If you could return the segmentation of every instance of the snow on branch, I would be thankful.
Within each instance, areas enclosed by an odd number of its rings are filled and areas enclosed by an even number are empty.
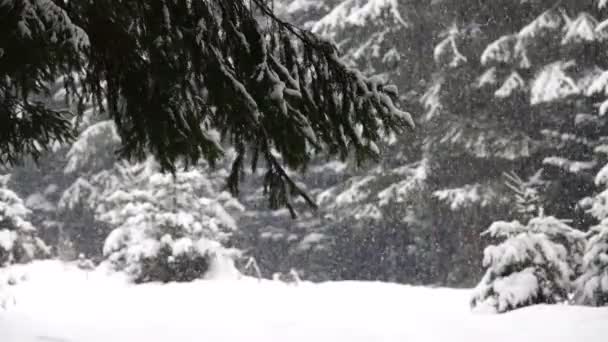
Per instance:
[[[259,156],[267,161],[268,172],[278,176],[270,188],[271,204],[287,204],[287,197],[278,194],[305,194],[289,179],[287,169],[304,169],[314,154],[321,152],[344,158],[354,150],[358,161],[379,157],[377,143],[383,136],[415,126],[410,114],[399,108],[397,89],[375,77],[368,77],[343,62],[335,45],[315,34],[282,21],[264,0],[163,1],[154,3],[101,0],[96,1],[6,0],[0,6],[0,14],[16,15],[17,21],[12,30],[0,33],[0,41],[9,42],[2,50],[2,62],[13,63],[15,72],[0,78],[0,112],[9,114],[3,127],[8,127],[0,159],[11,160],[24,153],[36,154],[52,141],[65,141],[72,138],[68,114],[48,110],[40,104],[30,101],[31,96],[48,90],[46,85],[64,75],[66,94],[82,99],[94,99],[95,105],[106,111],[116,124],[116,132],[122,141],[120,152],[123,157],[142,160],[150,153],[155,156],[164,170],[175,172],[178,164],[192,165],[203,159],[213,164],[224,154],[220,141],[232,144],[241,156],[250,155],[254,170]],[[369,9],[374,13],[388,8],[398,21],[402,21],[396,8],[397,1],[375,0]],[[24,65],[20,57],[25,55],[35,58]],[[13,136],[25,137],[22,145]],[[238,183],[229,187],[236,190]]]
[[[241,172],[245,155],[251,156],[252,168],[257,168],[258,157],[265,160],[269,178],[274,177],[270,187],[271,206],[289,202],[281,193],[305,195],[287,176],[287,169],[303,169],[315,153],[322,152],[344,158],[354,150],[359,161],[378,157],[377,142],[386,134],[415,126],[410,114],[399,108],[396,89],[375,77],[368,77],[346,65],[339,56],[336,46],[315,34],[282,21],[265,1],[255,0],[168,1],[156,6],[101,0],[107,6],[95,6],[95,11],[90,12],[91,2],[68,2],[68,13],[90,36],[91,44],[83,50],[87,63],[83,89],[96,97],[99,104],[107,99],[107,110],[116,122],[116,127],[123,144],[122,155],[131,158],[144,158],[149,151],[157,158],[164,170],[175,172],[176,163],[194,164],[202,159],[214,164],[224,153],[218,141],[229,142],[238,153],[228,187],[236,192],[240,178],[234,172]]]

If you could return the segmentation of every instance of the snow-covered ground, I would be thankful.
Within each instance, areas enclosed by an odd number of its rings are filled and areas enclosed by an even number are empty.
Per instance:
[[[19,283],[1,288],[0,305],[5,298],[5,309],[0,308],[0,342],[169,342],[205,341],[284,342],[288,341],[327,342],[349,341],[450,342],[502,341],[605,342],[608,336],[608,308],[599,309],[563,306],[537,306],[502,315],[476,314],[470,312],[468,302],[470,294],[469,290],[436,289],[381,283],[359,282],[337,282],[321,284],[302,283],[296,286],[277,282],[227,278],[182,284],[167,284],[128,285],[123,277],[100,270],[88,272],[57,262],[47,261],[0,271],[0,279],[10,274]]]

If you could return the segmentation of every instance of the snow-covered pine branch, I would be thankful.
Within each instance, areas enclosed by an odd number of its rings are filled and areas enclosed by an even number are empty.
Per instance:
[[[87,34],[72,21],[65,9],[52,0],[8,0],[0,2],[0,15],[2,19],[0,55],[0,113],[2,130],[0,132],[0,163],[16,163],[22,155],[40,156],[41,152],[55,141],[64,142],[70,139],[72,135],[70,124],[66,112],[49,108],[43,101],[44,96],[50,96],[50,85],[62,75],[71,80],[71,70],[79,70],[82,65],[81,52],[88,47],[89,42]],[[73,90],[73,86],[66,82],[66,89]]]
[[[340,58],[334,45],[316,35],[280,20],[264,1],[226,0],[167,1],[148,3],[101,0],[68,1],[64,0],[8,0],[0,3],[0,17],[13,19],[3,22],[0,68],[0,109],[3,119],[0,135],[0,162],[13,162],[25,154],[37,155],[53,141],[64,142],[72,137],[71,125],[66,112],[51,110],[38,100],[59,77],[64,81],[66,92],[81,100],[93,98],[96,106],[110,114],[122,142],[122,156],[142,160],[149,151],[155,156],[164,170],[175,171],[176,163],[194,164],[200,160],[215,163],[224,153],[219,141],[228,141],[241,155],[250,153],[253,167],[259,156],[267,161],[268,174],[276,178],[269,186],[272,207],[289,203],[288,198],[280,193],[305,195],[288,176],[287,168],[303,169],[316,151],[344,157],[353,149],[360,160],[378,156],[375,144],[384,133],[397,132],[414,124],[409,114],[398,108],[396,89],[350,68]],[[364,128],[360,135],[355,132],[357,125]],[[239,177],[230,177],[229,182],[239,181]],[[259,18],[270,25],[260,26]],[[235,191],[239,184],[230,184]]]

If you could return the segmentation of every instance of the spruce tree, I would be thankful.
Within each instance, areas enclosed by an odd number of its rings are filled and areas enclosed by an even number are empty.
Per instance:
[[[572,218],[574,227],[585,228],[591,221],[580,201],[594,192],[593,178],[605,157],[594,151],[604,145],[606,134],[605,121],[600,119],[602,98],[596,92],[606,60],[603,51],[605,44],[602,21],[606,16],[596,1],[542,1],[532,2],[502,1],[487,3],[468,1],[443,1],[441,5],[447,16],[442,19],[447,25],[436,46],[435,57],[439,69],[423,99],[426,109],[423,125],[429,133],[425,140],[425,152],[430,164],[429,184],[437,199],[428,208],[435,220],[432,225],[469,241],[459,264],[479,267],[472,259],[485,242],[475,236],[486,226],[497,219],[511,220],[517,216],[512,196],[502,180],[503,172],[514,172],[526,181],[540,174],[543,185],[542,195],[545,212],[556,217]],[[446,252],[446,259],[457,250],[455,243]],[[455,204],[471,202],[467,207]]]
[[[522,307],[541,303],[552,304],[567,302],[572,288],[572,282],[576,275],[576,269],[580,260],[575,260],[571,257],[580,252],[581,242],[584,236],[582,232],[573,229],[564,223],[552,217],[539,216],[522,225],[519,221],[493,223],[485,233],[495,238],[502,238],[506,240],[499,245],[487,247],[484,252],[484,265],[488,268],[483,278],[474,291],[471,306],[479,310],[489,309],[501,313]]]
[[[114,229],[107,237],[103,247],[104,256],[114,269],[124,271],[137,283],[153,281],[191,281],[204,276],[220,262],[223,267],[231,265],[232,259],[239,252],[229,250],[225,246],[231,234],[237,228],[235,220],[225,208],[234,207],[232,196],[222,196],[209,178],[204,168],[178,172],[172,175],[160,173],[158,165],[152,161],[142,164],[126,166],[118,177],[119,185],[112,189],[107,188],[96,209],[99,219],[107,223]]]
[[[61,167],[51,180],[61,185],[57,189],[57,203],[56,218],[59,223],[54,239],[59,246],[60,256],[71,259],[82,253],[97,261],[101,260],[103,243],[113,228],[98,218],[97,209],[105,196],[121,184],[121,173],[126,165],[132,165],[117,158],[115,151],[121,146],[121,140],[117,132],[115,124],[112,120],[86,116],[78,135],[68,149],[54,153],[51,158],[59,160]],[[41,168],[48,170],[48,166],[42,164]]]

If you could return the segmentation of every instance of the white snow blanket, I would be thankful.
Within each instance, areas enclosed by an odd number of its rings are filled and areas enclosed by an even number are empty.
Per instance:
[[[608,308],[592,308],[565,306],[536,306],[501,315],[472,313],[468,305],[470,290],[430,288],[371,282],[334,282],[321,284],[301,283],[297,285],[230,276],[219,274],[215,279],[183,284],[165,284],[129,285],[122,276],[99,269],[87,272],[72,266],[50,260],[0,271],[0,280],[5,282],[9,276],[16,285],[4,285],[0,291],[0,342],[211,342],[215,341],[272,342],[300,341],[305,342],[390,342],[501,342],[544,342],[606,342],[608,337]]]

